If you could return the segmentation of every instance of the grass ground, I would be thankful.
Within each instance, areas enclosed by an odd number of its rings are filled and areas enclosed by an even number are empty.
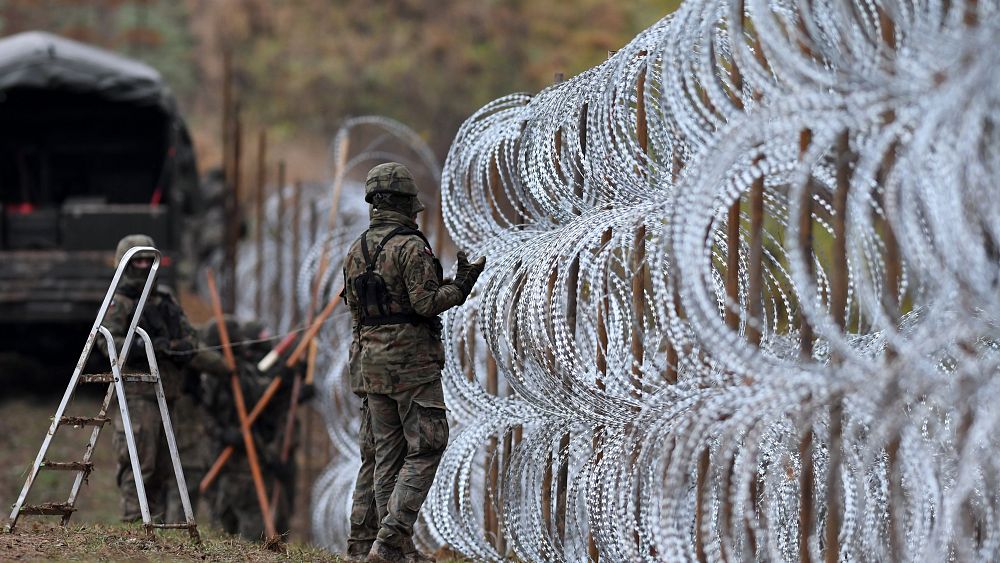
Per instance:
[[[6,525],[10,507],[15,501],[54,414],[61,393],[57,392],[45,397],[21,396],[0,401],[0,477],[0,525]],[[93,460],[95,467],[80,494],[73,520],[82,523],[112,523],[118,520],[118,492],[115,480],[116,463],[111,442],[113,431],[109,424],[101,434]],[[41,471],[28,498],[29,503],[51,502],[65,502],[73,479],[70,472],[54,471]],[[60,429],[53,440],[47,458],[54,461],[81,460],[90,430],[66,427]],[[94,416],[98,413],[100,398],[91,396],[78,396],[66,414],[81,416]]]
[[[140,527],[119,524],[118,491],[115,480],[116,461],[111,444],[113,429],[108,425],[100,436],[93,460],[95,467],[78,498],[77,507],[69,526],[64,528],[57,525],[58,517],[23,517],[13,535],[0,533],[0,560],[158,560],[337,561],[335,557],[317,548],[293,542],[286,555],[277,555],[255,544],[226,536],[210,529],[204,524],[208,519],[203,506],[198,518],[205,542],[200,546],[192,546],[185,532],[158,531],[156,540],[150,541]],[[9,520],[9,510],[19,493],[58,403],[60,392],[44,397],[25,395],[0,399],[0,528],[5,528]],[[71,486],[71,473],[41,471],[28,498],[28,504],[65,501]],[[57,432],[46,457],[54,461],[80,460],[91,429],[64,427]],[[99,408],[100,397],[83,395],[76,398],[66,413],[77,416],[95,416]],[[306,537],[301,531],[293,536]]]
[[[341,559],[318,548],[296,544],[290,545],[282,552],[269,551],[261,545],[208,530],[202,530],[202,541],[199,545],[192,542],[185,531],[159,531],[150,539],[140,525],[72,524],[64,528],[52,523],[33,522],[20,525],[12,534],[0,533],[0,559],[22,561],[230,561],[263,562],[292,561],[315,562],[337,562]]]
[[[308,510],[298,510],[292,522],[292,541],[285,553],[274,553],[257,544],[225,535],[207,526],[208,517],[204,505],[197,517],[203,544],[193,545],[184,531],[157,531],[155,539],[149,540],[141,526],[119,524],[118,490],[115,480],[116,463],[111,443],[113,429],[109,425],[100,436],[93,460],[95,467],[75,504],[78,509],[67,528],[58,526],[58,516],[22,517],[13,535],[0,532],[0,561],[109,561],[341,561],[336,556],[308,544]],[[0,530],[6,529],[10,508],[18,495],[54,413],[63,390],[61,385],[46,396],[21,395],[0,397]],[[28,498],[28,504],[65,501],[71,486],[71,473],[41,471]],[[60,428],[51,444],[47,458],[54,461],[80,460],[91,429]],[[80,394],[68,410],[66,415],[93,416],[97,414],[101,397]],[[449,550],[440,550],[438,560],[459,563],[465,561]],[[308,506],[308,488],[300,486],[300,506]],[[304,470],[299,482],[308,482],[310,474]],[[328,454],[318,451],[313,454],[325,460]],[[313,432],[322,432],[317,421]]]

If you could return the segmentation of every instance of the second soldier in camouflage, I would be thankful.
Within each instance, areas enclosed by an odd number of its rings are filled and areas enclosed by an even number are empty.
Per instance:
[[[350,362],[352,388],[364,401],[361,442],[362,468],[356,488],[351,520],[350,555],[360,556],[371,542],[367,560],[376,562],[419,561],[432,560],[414,549],[412,538],[414,521],[431,485],[442,454],[448,443],[448,426],[441,380],[444,355],[439,314],[465,301],[485,264],[485,258],[471,264],[460,252],[455,280],[444,280],[441,266],[414,220],[424,208],[417,196],[417,189],[409,170],[399,163],[386,163],[371,169],[366,180],[365,199],[371,205],[369,229],[351,246],[344,264],[345,300],[351,310],[354,330]],[[377,533],[373,528],[377,516]]]

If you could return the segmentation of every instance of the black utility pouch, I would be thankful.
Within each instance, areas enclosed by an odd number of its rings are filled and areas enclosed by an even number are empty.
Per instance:
[[[388,315],[388,305],[390,301],[390,296],[384,280],[378,273],[369,269],[362,274],[356,277],[354,281],[354,287],[355,293],[358,297],[363,320],[370,317],[384,316]]]

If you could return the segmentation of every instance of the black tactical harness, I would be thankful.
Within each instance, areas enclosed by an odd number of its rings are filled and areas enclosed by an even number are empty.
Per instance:
[[[429,249],[430,245],[421,231],[400,225],[388,233],[376,247],[373,255],[369,250],[366,231],[360,236],[361,248],[366,265],[366,271],[353,280],[354,289],[359,301],[360,317],[359,326],[378,326],[400,324],[426,325],[435,326],[438,322],[437,317],[427,317],[413,313],[390,313],[389,308],[392,298],[381,275],[375,269],[378,257],[389,240],[398,235],[415,235],[421,238]],[[378,309],[378,315],[369,314],[370,306]]]

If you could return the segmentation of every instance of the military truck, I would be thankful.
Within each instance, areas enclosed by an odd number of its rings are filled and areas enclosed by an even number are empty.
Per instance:
[[[162,281],[169,283],[176,277],[185,218],[198,208],[198,179],[192,142],[170,90],[156,70],[134,59],[43,32],[27,32],[0,39],[0,280],[0,352],[46,349],[54,345],[79,351],[113,274],[113,248],[123,235],[139,232],[151,235],[164,253]]]

